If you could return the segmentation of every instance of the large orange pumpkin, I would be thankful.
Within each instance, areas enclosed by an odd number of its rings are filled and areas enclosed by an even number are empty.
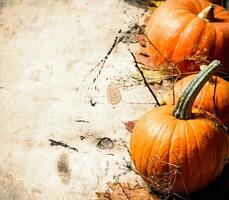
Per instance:
[[[158,189],[158,185],[164,186],[166,190],[172,185],[172,192],[180,193],[193,192],[201,189],[216,179],[219,175],[224,167],[229,151],[228,136],[223,123],[213,115],[205,111],[196,108],[192,109],[192,105],[201,88],[212,74],[219,68],[219,61],[213,61],[205,70],[201,71],[181,96],[176,106],[168,105],[157,107],[148,112],[142,117],[136,123],[131,136],[130,147],[131,157],[136,168],[140,175],[153,187]]]
[[[228,54],[229,44],[229,11],[218,5],[210,4],[210,1],[206,0],[168,0],[154,11],[148,22],[146,29],[146,33],[148,37],[147,47],[147,51],[155,68],[159,68],[167,64],[165,60],[166,60],[172,64],[176,64],[181,73],[185,72],[198,71],[200,64],[209,64],[209,61],[216,59],[220,60],[224,67],[223,70],[229,72],[228,65],[229,67],[229,58]]]
[[[203,87],[201,90],[194,103],[193,106],[200,109],[208,111],[212,113],[218,118],[227,126],[229,127],[229,113],[228,115],[229,109],[229,82],[219,77],[215,76],[213,76]],[[196,74],[192,74],[194,75],[189,75],[175,83],[174,89],[175,99],[175,103],[179,98],[186,88],[196,76]],[[174,100],[170,99],[169,101],[170,103]]]

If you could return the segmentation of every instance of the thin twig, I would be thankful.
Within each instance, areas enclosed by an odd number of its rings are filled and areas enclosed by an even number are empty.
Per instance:
[[[160,106],[160,104],[156,96],[150,87],[144,75],[144,74],[139,67],[135,57],[133,53],[133,52],[130,51],[131,54],[134,60],[135,64],[135,66],[141,75],[146,86],[154,98],[156,102],[156,105],[159,106]]]
[[[181,173],[179,171],[178,173],[180,176],[181,181],[185,190],[186,195],[188,199],[189,200],[190,200],[190,198],[189,193],[185,184],[184,179]]]
[[[173,105],[175,105],[175,83],[174,76],[175,78],[174,73],[174,69],[173,67],[172,74],[172,81],[173,85],[172,83],[173,91]]]
[[[114,178],[116,182],[121,188],[123,192],[127,198],[129,200],[130,200],[130,199],[129,195],[128,195],[123,187],[119,181],[117,177],[114,176]]]
[[[184,200],[190,200],[190,198],[185,185],[184,182],[182,175],[179,169],[180,169],[180,166],[175,165],[171,163],[160,160],[160,158],[158,157],[153,158],[156,159],[163,163],[174,167],[174,169],[170,170],[167,174],[168,179],[171,175],[173,172],[175,176],[174,182],[175,182],[177,174],[179,174],[181,177],[181,181],[182,181],[186,191],[187,199],[172,191],[173,187],[174,187],[174,183],[172,184],[170,180],[169,182],[167,183],[171,185],[165,186],[163,183],[163,178],[166,178],[166,176],[162,177],[161,179],[156,177],[160,174],[158,174],[155,172],[151,177],[147,177],[142,174],[141,174],[133,167],[132,167],[131,163],[129,163],[124,159],[125,163],[126,161],[125,169],[126,167],[129,172],[129,170],[132,171],[143,178],[145,180],[152,184],[156,190],[157,191],[159,191],[164,197],[167,195],[168,199],[170,196],[172,195]],[[167,199],[167,198],[163,198],[166,199]]]
[[[113,42],[111,47],[108,51],[104,58],[100,60],[99,64],[98,62],[96,66],[89,71],[89,73],[91,73],[97,69],[97,67],[101,66],[100,70],[99,69],[99,74],[101,73],[100,71],[101,71],[106,61],[116,46],[118,42],[119,37],[117,36],[116,36]],[[94,80],[93,83],[95,80],[94,78]]]
[[[215,116],[216,114],[217,116],[218,112],[216,104],[216,94],[217,80],[217,76],[214,80],[214,91],[212,99],[213,98],[214,111],[213,112]]]

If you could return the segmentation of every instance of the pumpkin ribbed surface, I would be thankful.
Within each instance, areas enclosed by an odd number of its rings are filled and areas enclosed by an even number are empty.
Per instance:
[[[180,166],[180,172],[170,180],[174,183],[174,191],[178,193],[185,193],[185,190],[192,192],[203,188],[214,180],[221,172],[224,166],[224,160],[228,155],[228,138],[223,129],[218,126],[220,123],[214,116],[198,109],[193,109],[193,119],[185,120],[177,120],[172,114],[175,106],[167,106],[165,110],[164,107],[159,107],[152,110],[145,114],[136,124],[133,130],[130,147],[131,153],[131,157],[137,170],[141,174],[147,177],[155,176],[161,178],[175,169],[173,165]],[[208,119],[210,115],[212,119]]]
[[[175,63],[181,72],[199,71],[199,64],[204,64],[215,59],[219,59],[224,67],[223,71],[229,72],[228,65],[229,67],[229,58],[228,54],[229,44],[229,11],[222,7],[217,5],[214,6],[214,20],[208,21],[198,16],[199,13],[204,9],[209,6],[210,1],[202,0],[168,0],[163,4],[153,13],[148,22],[146,29],[146,34],[148,35],[148,39],[152,42],[153,46],[148,41],[147,46],[147,50],[156,69],[159,68],[165,64],[166,64],[165,60],[158,52],[158,51],[171,63]]]

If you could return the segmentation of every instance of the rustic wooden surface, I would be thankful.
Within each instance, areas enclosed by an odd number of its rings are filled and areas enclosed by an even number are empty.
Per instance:
[[[0,25],[0,105],[1,109],[0,118],[0,198],[5,200],[30,199],[34,200],[39,199],[69,199],[90,200],[95,198],[95,192],[106,190],[107,182],[112,181],[114,176],[118,176],[127,169],[123,167],[130,158],[124,143],[129,143],[129,134],[123,122],[135,119],[140,116],[153,105],[146,103],[155,102],[144,86],[131,86],[132,82],[126,79],[126,74],[136,71],[133,64],[133,60],[128,50],[129,45],[120,42],[112,52],[106,62],[99,78],[93,84],[93,79],[97,76],[99,68],[89,73],[106,55],[111,47],[117,35],[121,36],[120,29],[125,32],[133,22],[132,17],[140,16],[144,10],[121,0],[38,0],[1,0]],[[139,177],[129,172],[119,177],[126,181],[136,181]],[[107,97],[107,85],[110,92],[113,97]],[[95,90],[96,85],[99,91]]]
[[[96,198],[96,193],[103,197],[105,191],[112,185],[111,195],[117,194],[122,196],[122,192],[117,185],[117,179],[121,183],[145,188],[143,181],[134,173],[127,168],[130,163],[128,149],[130,133],[127,129],[131,129],[134,121],[145,112],[155,106],[155,101],[143,83],[134,65],[133,59],[128,49],[136,49],[131,33],[136,31],[133,27],[144,12],[145,6],[138,5],[137,1],[113,0],[22,0],[0,0],[0,110],[0,200],[64,200],[91,200]],[[192,197],[195,199],[222,199],[227,198],[228,184],[228,169],[216,184]],[[162,104],[164,95],[169,94],[168,86],[172,84],[165,81],[155,72],[158,76],[148,79]],[[157,198],[155,195],[148,198]],[[214,191],[211,187],[219,189]],[[146,190],[141,190],[145,194]]]

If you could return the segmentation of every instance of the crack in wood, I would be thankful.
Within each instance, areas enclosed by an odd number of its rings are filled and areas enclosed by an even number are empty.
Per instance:
[[[61,141],[56,141],[52,139],[49,139],[50,145],[51,146],[61,146],[65,148],[73,150],[77,152],[78,152],[78,149],[74,147],[69,146],[68,144],[64,143]]]
[[[75,120],[75,122],[80,123],[89,123],[89,121],[88,120],[78,119],[79,120]]]

